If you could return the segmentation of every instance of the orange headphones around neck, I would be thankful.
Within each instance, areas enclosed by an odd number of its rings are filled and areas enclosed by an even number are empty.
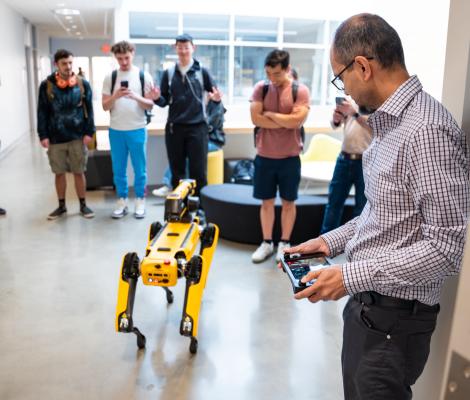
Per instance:
[[[70,78],[66,79],[68,80],[62,78],[58,72],[56,72],[55,75],[56,84],[60,89],[64,89],[67,87],[72,87],[76,85],[77,85],[77,79],[74,73]]]

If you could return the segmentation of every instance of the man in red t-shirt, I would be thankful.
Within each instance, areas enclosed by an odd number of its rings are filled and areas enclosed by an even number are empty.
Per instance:
[[[265,59],[265,69],[269,82],[268,91],[263,95],[265,81],[257,82],[252,96],[250,109],[252,122],[259,128],[256,138],[257,155],[255,159],[254,190],[254,197],[262,200],[260,216],[263,237],[263,241],[256,251],[252,254],[252,262],[262,262],[275,252],[272,237],[275,215],[275,199],[278,187],[282,202],[281,225],[282,230],[276,260],[279,261],[284,249],[288,247],[296,216],[295,200],[297,199],[301,168],[299,155],[303,145],[300,133],[300,129],[309,112],[309,92],[305,85],[299,83],[295,103],[293,98],[292,81],[290,74],[289,52],[282,50],[272,50]]]

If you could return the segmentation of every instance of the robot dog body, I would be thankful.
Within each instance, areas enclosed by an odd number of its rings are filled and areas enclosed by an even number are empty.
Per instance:
[[[154,222],[150,227],[145,256],[141,263],[136,253],[128,253],[124,256],[122,264],[118,290],[118,299],[116,311],[116,331],[137,334],[137,346],[144,349],[146,340],[144,335],[134,326],[132,317],[137,281],[140,276],[144,285],[160,286],[165,290],[168,303],[173,303],[173,294],[168,288],[177,284],[178,278],[186,278],[186,285],[184,305],[180,327],[180,334],[191,338],[190,353],[196,353],[198,344],[197,339],[199,314],[203,294],[214,251],[218,240],[218,226],[211,224],[202,229],[198,218],[192,214],[198,203],[191,196],[194,192],[195,180],[182,180],[177,188],[168,195],[165,204],[165,223]],[[200,244],[199,254],[196,254],[198,245]]]

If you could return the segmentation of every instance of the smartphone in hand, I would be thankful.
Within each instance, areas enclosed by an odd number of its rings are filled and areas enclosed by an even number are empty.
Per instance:
[[[345,97],[343,97],[339,96],[335,98],[336,105],[340,105],[346,100]]]
[[[122,80],[120,83],[120,86],[124,88],[128,88],[129,84],[130,83],[126,80]]]

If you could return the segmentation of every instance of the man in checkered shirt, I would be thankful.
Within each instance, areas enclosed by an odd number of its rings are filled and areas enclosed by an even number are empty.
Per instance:
[[[463,255],[469,206],[469,160],[465,136],[449,112],[437,101],[424,91],[418,78],[409,75],[406,69],[401,41],[396,31],[379,16],[361,13],[343,22],[336,31],[329,59],[335,76],[332,82],[337,88],[346,92],[360,105],[375,111],[368,120],[373,130],[373,141],[363,157],[365,188],[367,203],[361,215],[337,229],[285,251],[303,253],[322,252],[331,257],[344,252],[348,261],[342,265],[334,265],[303,277],[304,281],[317,280],[314,284],[296,295],[297,299],[307,298],[314,303],[320,300],[336,300],[346,295],[351,296],[343,312],[344,325],[342,359],[343,383],[345,399],[411,399],[411,387],[423,371],[429,353],[431,336],[434,330],[438,313],[441,288],[446,278],[459,272]]]

